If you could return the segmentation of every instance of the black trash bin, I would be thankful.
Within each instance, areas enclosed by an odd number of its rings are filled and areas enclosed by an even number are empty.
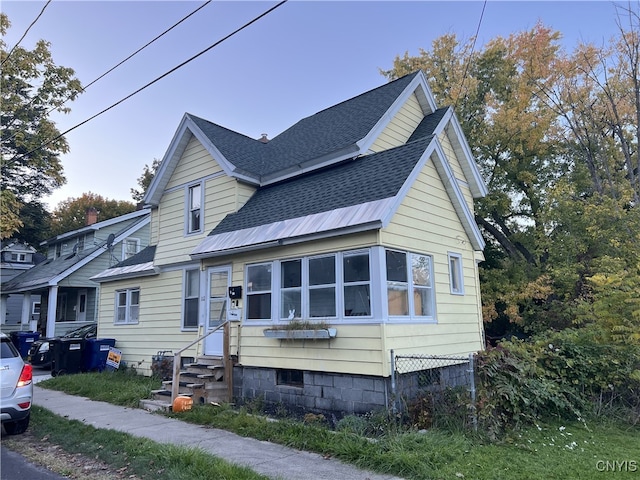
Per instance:
[[[51,375],[54,376],[66,374],[77,373],[81,371],[83,367],[83,353],[86,340],[82,338],[58,338],[50,340],[51,356],[52,360]]]
[[[10,334],[12,341],[20,353],[20,354],[25,360],[27,357],[30,349],[34,342],[39,339],[39,332],[27,332],[17,331]]]
[[[83,357],[84,361],[83,368],[84,371],[101,371],[105,369],[108,355],[110,348],[115,346],[115,339],[105,338],[93,338],[91,339],[86,339]]]

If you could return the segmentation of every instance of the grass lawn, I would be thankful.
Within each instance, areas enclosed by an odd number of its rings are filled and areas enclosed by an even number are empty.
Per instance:
[[[640,428],[594,421],[569,423],[547,423],[512,432],[499,442],[490,442],[480,434],[431,430],[423,433],[388,427],[386,433],[373,440],[359,435],[356,428],[346,428],[336,431],[328,429],[313,415],[308,423],[287,419],[274,422],[245,408],[237,410],[227,406],[201,405],[189,411],[170,415],[182,420],[224,429],[243,435],[286,445],[335,457],[358,466],[411,479],[545,480],[564,479],[640,478]],[[121,405],[135,406],[140,398],[148,398],[151,390],[159,387],[159,380],[118,373],[81,374],[58,377],[42,382],[40,386]],[[123,454],[138,456],[137,450],[127,454],[126,448],[137,449],[136,442],[122,442]],[[66,448],[75,449],[79,446],[71,444]],[[227,476],[223,478],[250,478]],[[101,431],[91,435],[103,435]]]

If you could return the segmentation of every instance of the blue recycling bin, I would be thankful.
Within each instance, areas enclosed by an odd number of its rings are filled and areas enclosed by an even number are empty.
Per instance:
[[[39,332],[27,332],[17,331],[11,333],[11,337],[12,341],[18,350],[23,359],[27,358],[29,351],[34,342],[39,339]]]
[[[84,361],[83,370],[88,371],[101,371],[105,369],[108,355],[110,348],[115,346],[115,339],[105,338],[93,338],[91,339],[86,339],[83,357]]]

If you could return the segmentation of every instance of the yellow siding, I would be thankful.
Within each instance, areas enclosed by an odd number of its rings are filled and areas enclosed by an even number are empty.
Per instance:
[[[241,340],[240,361],[243,366],[254,366],[276,368],[303,369],[307,370],[385,376],[391,372],[383,370],[386,366],[381,354],[384,350],[381,324],[364,325],[337,325],[338,336],[330,340],[298,340],[294,341],[265,338],[263,332],[266,326],[249,326],[245,324],[241,328]]]
[[[116,339],[116,348],[123,352],[122,360],[142,373],[150,375],[152,357],[159,351],[168,350],[173,351],[181,348],[196,338],[196,332],[181,332],[182,270],[164,273],[159,276],[105,283],[101,287],[101,298],[99,310],[99,337]],[[114,325],[115,305],[115,291],[122,289],[140,287],[140,317],[138,324]],[[195,356],[195,348],[184,353],[183,356]]]
[[[190,183],[195,182],[204,177],[222,171],[221,167],[214,161],[211,156],[198,140],[192,136],[166,188],[169,189]]]
[[[434,166],[430,161],[399,208],[390,225],[382,233],[382,243],[389,246],[433,255],[437,324],[429,325],[420,324],[398,325],[391,323],[386,325],[387,348],[397,350],[413,350],[425,354],[450,353],[468,353],[482,348],[481,326],[478,315],[479,292],[476,277],[476,269],[474,252]],[[462,254],[464,285],[464,295],[454,295],[450,294],[448,252]]]
[[[163,265],[191,260],[189,254],[215,227],[227,214],[238,210],[251,196],[255,188],[238,182],[234,179],[225,175],[217,163],[194,137],[192,138],[169,183],[172,188],[168,188],[153,216],[159,231],[155,261],[156,265]],[[202,233],[193,235],[185,235],[185,217],[186,187],[191,183],[205,177],[209,177],[204,186],[203,227]]]
[[[370,148],[371,151],[377,152],[393,148],[405,144],[424,116],[415,93],[413,93],[392,120],[381,133]]]

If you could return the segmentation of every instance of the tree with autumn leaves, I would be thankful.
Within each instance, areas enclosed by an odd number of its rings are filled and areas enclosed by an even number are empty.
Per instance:
[[[606,48],[582,43],[571,53],[560,47],[561,34],[539,24],[530,30],[494,39],[476,52],[473,39],[461,43],[454,34],[437,38],[429,51],[421,49],[418,56],[397,56],[391,69],[382,73],[391,80],[418,69],[423,69],[439,105],[453,105],[488,186],[489,194],[475,204],[476,219],[487,241],[486,260],[481,266],[484,317],[489,338],[516,332],[527,334],[593,323],[603,324],[606,341],[640,343],[640,76],[640,19],[636,11],[619,11],[619,34]]]

